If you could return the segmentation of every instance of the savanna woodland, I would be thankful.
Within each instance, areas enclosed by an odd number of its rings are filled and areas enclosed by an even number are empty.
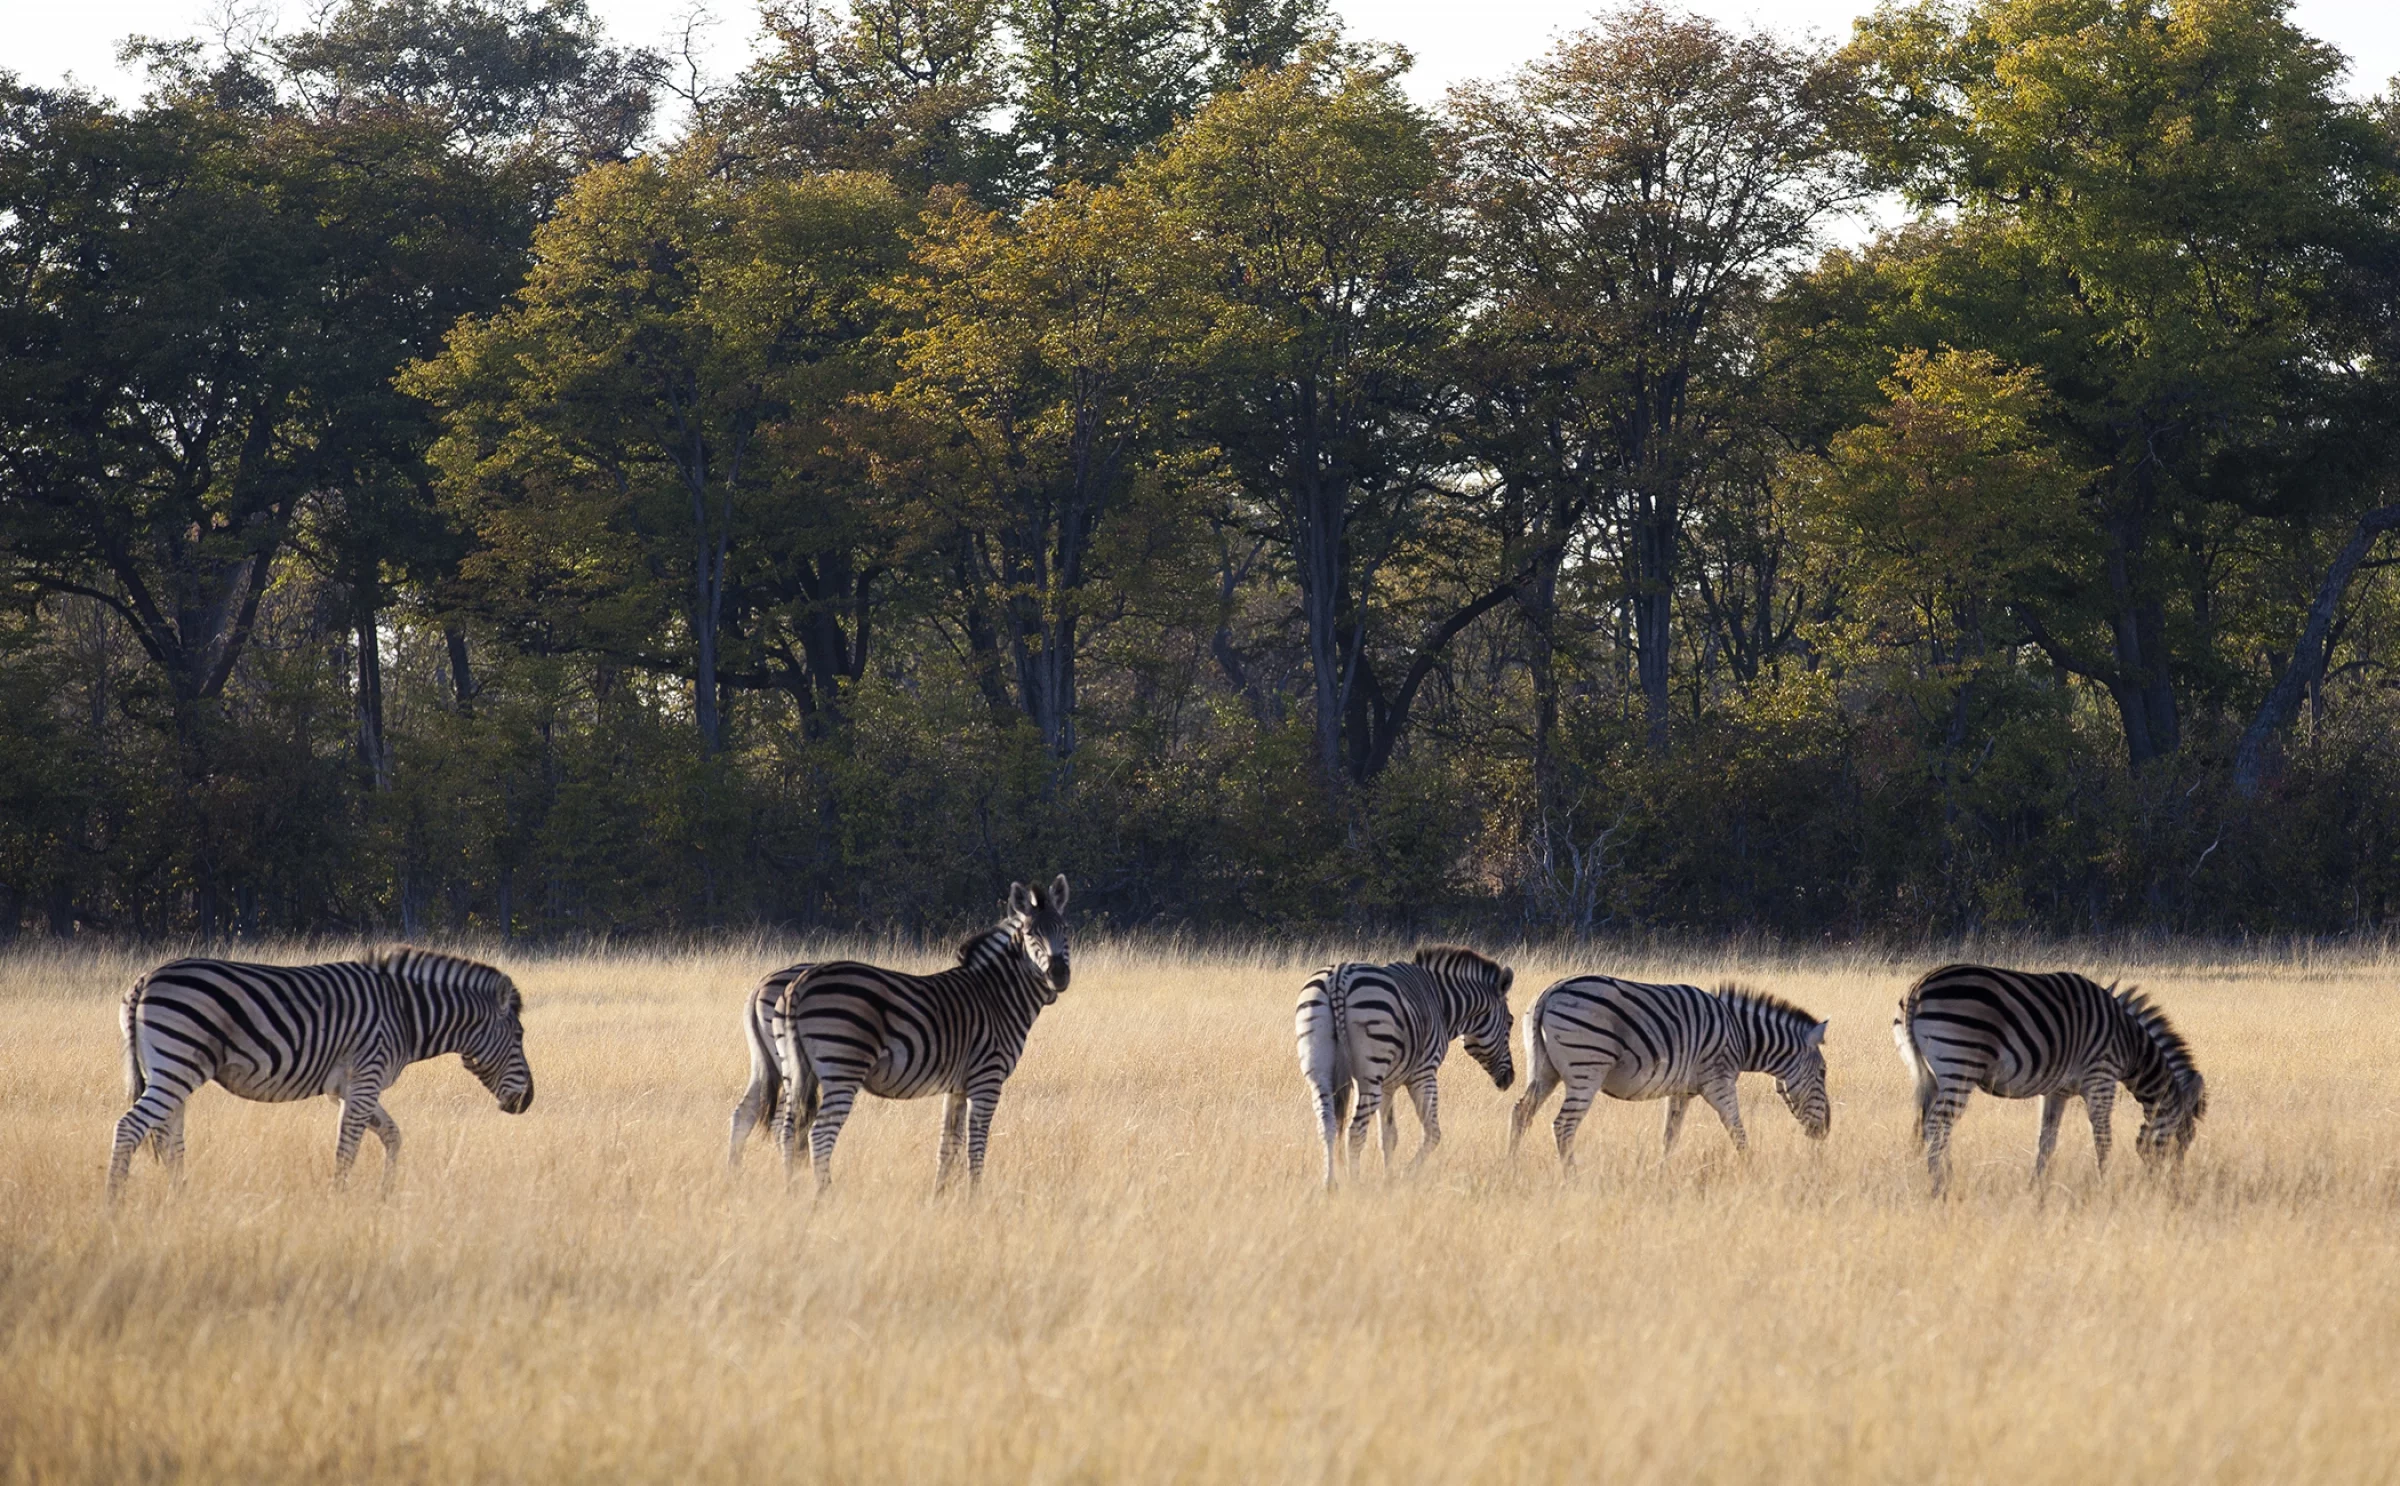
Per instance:
[[[275,35],[131,43],[151,79],[141,103],[0,79],[0,935],[463,934],[551,939],[741,927],[950,929],[1027,871],[1071,871],[1079,908],[1120,927],[1915,935],[1992,929],[2337,933],[2390,927],[2400,910],[2400,112],[2268,0],[1986,0],[1888,5],[1822,46],[1643,5],[1604,11],[1511,75],[1412,102],[1403,54],[1345,34],[1316,0],[863,0],[769,5],[759,54],[729,81],[607,38],[579,0],[349,0]]]

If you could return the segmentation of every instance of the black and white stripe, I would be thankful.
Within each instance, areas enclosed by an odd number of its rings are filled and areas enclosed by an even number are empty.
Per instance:
[[[410,1063],[455,1052],[509,1113],[522,1112],[533,1100],[533,1081],[523,1050],[520,992],[497,968],[457,956],[400,947],[357,961],[284,967],[191,957],[163,965],[137,981],[122,998],[121,1017],[131,1109],[117,1123],[109,1181],[112,1196],[124,1184],[134,1151],[145,1142],[180,1179],[185,1105],[195,1090],[212,1079],[245,1100],[278,1102],[329,1094],[343,1105],[336,1151],[336,1180],[347,1177],[365,1130],[373,1128],[385,1146],[385,1187],[389,1187],[400,1144],[399,1129],[378,1101]]]
[[[1712,993],[1691,985],[1642,983],[1591,974],[1561,980],[1544,991],[1527,1015],[1528,1087],[1512,1113],[1512,1152],[1549,1094],[1563,1084],[1566,1093],[1553,1124],[1559,1155],[1571,1169],[1575,1134],[1597,1094],[1624,1100],[1666,1098],[1663,1149],[1672,1150],[1691,1097],[1702,1097],[1720,1116],[1737,1149],[1746,1149],[1736,1078],[1745,1072],[1769,1073],[1806,1135],[1822,1139],[1831,1125],[1822,1044],[1828,1024],[1777,998],[1729,982]]]
[[[2136,991],[2104,987],[2074,972],[2033,973],[1953,963],[1930,971],[1910,987],[1894,1024],[1895,1043],[1915,1078],[1919,1136],[1925,1148],[1936,1196],[1949,1185],[1949,1134],[1972,1089],[2007,1098],[2044,1098],[2042,1124],[2032,1180],[2038,1184],[2052,1155],[2066,1102],[2081,1096],[2091,1121],[2098,1164],[2104,1170],[2111,1146],[2111,1117],[2117,1084],[2127,1085],[2146,1112],[2136,1147],[2148,1165],[2167,1155],[2180,1163],[2207,1108],[2206,1087],[2186,1044],[2158,1007]]]
[[[1325,1184],[1334,1187],[1341,1125],[1349,1105],[1349,1165],[1355,1180],[1368,1125],[1382,1113],[1382,1153],[1388,1170],[1397,1138],[1396,1093],[1406,1088],[1418,1113],[1425,1140],[1411,1165],[1420,1164],[1440,1142],[1437,1074],[1450,1042],[1457,1037],[1503,1090],[1515,1079],[1509,1044],[1512,1020],[1506,999],[1514,971],[1474,951],[1449,945],[1419,948],[1412,963],[1383,965],[1349,962],[1325,967],[1308,980],[1295,1010],[1295,1035],[1300,1068],[1311,1087],[1325,1153]]]
[[[946,1096],[935,1190],[947,1186],[963,1141],[972,1182],[980,1182],[993,1110],[1039,1013],[1069,986],[1070,970],[1065,907],[1070,886],[1062,873],[1046,891],[1012,883],[1008,918],[962,945],[956,966],[925,977],[844,960],[821,964],[790,984],[770,1021],[788,1090],[776,1126],[789,1171],[802,1159],[795,1125],[809,1122],[807,1152],[821,1189],[829,1182],[831,1151],[860,1091],[891,1099]]]
[[[814,968],[814,962],[803,962],[774,971],[760,980],[744,999],[744,1025],[750,1058],[750,1081],[732,1113],[728,1167],[739,1168],[746,1140],[754,1130],[763,1135],[778,1121],[785,1086],[772,1023],[774,1010],[789,986]]]

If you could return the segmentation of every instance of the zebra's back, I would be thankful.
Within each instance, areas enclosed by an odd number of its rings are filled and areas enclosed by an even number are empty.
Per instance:
[[[1930,1073],[1960,1079],[1998,1097],[2022,1098],[2078,1089],[2094,1075],[2121,1073],[2109,1060],[2115,1027],[2122,1015],[2118,997],[2109,989],[2075,972],[2024,972],[1979,965],[1951,964],[1931,970],[1912,986],[1901,1004],[1900,1021],[1906,1035],[1903,1056],[1912,1052]]]
[[[1451,1036],[1436,985],[1426,972],[1415,965],[1347,962],[1324,968],[1307,983],[1295,1013],[1295,1028],[1304,1068],[1315,1078],[1321,1070],[1339,1082],[1406,1083],[1431,1073],[1443,1059]]]
[[[793,983],[785,998],[784,1017],[800,1048],[820,1070],[829,1063],[855,1070],[865,1090],[880,1097],[906,1099],[955,1090],[975,1065],[996,1053],[1012,1068],[1033,1018],[1025,1015],[1023,1028],[1003,1024],[998,1004],[963,966],[924,977],[858,962],[836,961],[817,965]]]
[[[147,1085],[166,1075],[192,1089],[212,1078],[245,1099],[279,1103],[334,1091],[342,1072],[362,1057],[393,1054],[392,1000],[384,973],[366,962],[279,966],[188,957],[162,965],[137,981],[126,993],[123,1016],[130,1070]]]
[[[1731,1073],[1727,1012],[1721,997],[1692,985],[1640,983],[1600,974],[1563,979],[1545,990],[1527,1016],[1526,1032],[1530,1063],[1546,1062],[1568,1079],[1587,1067],[1599,1074],[1596,1090],[1623,1101],[1695,1094],[1712,1073]]]

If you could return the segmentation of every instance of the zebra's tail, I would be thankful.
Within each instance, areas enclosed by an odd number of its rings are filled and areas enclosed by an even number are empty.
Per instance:
[[[1903,1062],[1910,1070],[1914,1081],[1917,1110],[1917,1136],[1921,1143],[1924,1139],[1926,1122],[1936,1088],[1936,1081],[1929,1065],[1913,1041],[1908,1005],[1904,1002],[1894,1020],[1892,1029],[1895,1045]]]
[[[128,1102],[138,1101],[146,1090],[148,1081],[141,1056],[138,1037],[138,1013],[147,989],[149,977],[147,973],[135,980],[121,998],[120,1015]]]

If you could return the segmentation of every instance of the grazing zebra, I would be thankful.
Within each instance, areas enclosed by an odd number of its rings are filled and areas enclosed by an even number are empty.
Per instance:
[[[809,1122],[807,1149],[821,1191],[829,1184],[832,1149],[860,1091],[891,1099],[946,1096],[935,1191],[947,1187],[963,1140],[971,1184],[980,1184],[992,1115],[1003,1084],[1016,1065],[1035,1020],[1069,985],[1068,880],[1061,873],[1047,889],[1012,883],[1007,918],[961,945],[957,965],[926,977],[843,960],[819,964],[788,986],[771,1019],[786,1090],[775,1124],[788,1172],[795,1175],[802,1153],[796,1125]]]
[[[111,1198],[123,1187],[134,1151],[145,1142],[180,1181],[184,1115],[188,1098],[211,1078],[241,1098],[274,1103],[328,1094],[343,1105],[336,1151],[336,1183],[346,1179],[364,1133],[372,1127],[385,1147],[384,1185],[389,1190],[400,1145],[399,1128],[378,1101],[410,1063],[455,1052],[508,1113],[522,1113],[533,1101],[533,1079],[523,1051],[520,993],[508,976],[491,966],[457,956],[401,947],[376,952],[363,961],[280,967],[195,957],[173,961],[141,977],[124,995],[120,1014],[131,1108],[117,1123],[109,1181]]]
[[[1325,1185],[1333,1190],[1344,1103],[1351,1103],[1349,1163],[1355,1181],[1368,1126],[1380,1112],[1383,1118],[1381,1146],[1387,1171],[1397,1140],[1396,1089],[1406,1088],[1419,1116],[1424,1140],[1410,1167],[1421,1164],[1439,1143],[1437,1074],[1451,1040],[1457,1037],[1502,1090],[1513,1084],[1514,1070],[1509,1046],[1512,1018],[1506,1001],[1514,971],[1472,950],[1450,946],[1429,946],[1418,949],[1412,963],[1381,965],[1352,962],[1325,967],[1309,979],[1295,1009],[1295,1034],[1301,1070],[1312,1087],[1325,1153]]]
[[[744,1021],[751,1066],[749,1083],[732,1113],[728,1168],[739,1168],[746,1140],[754,1129],[763,1134],[779,1119],[785,1082],[772,1026],[773,1012],[788,986],[815,967],[811,961],[776,970],[760,980],[744,999]]]
[[[1807,1136],[1822,1140],[1831,1126],[1822,1043],[1828,1024],[1780,999],[1728,982],[1712,993],[1691,985],[1658,985],[1593,975],[1563,979],[1542,992],[1527,1016],[1528,1087],[1512,1113],[1511,1153],[1552,1090],[1564,1084],[1566,1092],[1553,1127],[1560,1158],[1572,1170],[1574,1135],[1598,1093],[1622,1100],[1667,1099],[1662,1156],[1674,1147],[1691,1097],[1698,1095],[1719,1115],[1737,1150],[1747,1150],[1736,1085],[1741,1072],[1768,1073]]]
[[[2186,1044],[2157,1006],[2133,989],[2119,991],[2072,972],[2032,973],[1953,963],[1928,972],[1909,988],[1894,1023],[1894,1041],[1915,1079],[1919,1138],[1925,1149],[1936,1197],[1949,1185],[1949,1133],[1973,1088],[2006,1098],[2043,1097],[2042,1125],[2032,1179],[2038,1185],[2050,1159],[2068,1098],[2081,1096],[2091,1122],[2098,1165],[2104,1171],[2111,1146],[2111,1117],[2117,1084],[2127,1084],[2146,1112],[2135,1146],[2149,1166],[2169,1154],[2179,1165],[2207,1108],[2206,1087]]]

